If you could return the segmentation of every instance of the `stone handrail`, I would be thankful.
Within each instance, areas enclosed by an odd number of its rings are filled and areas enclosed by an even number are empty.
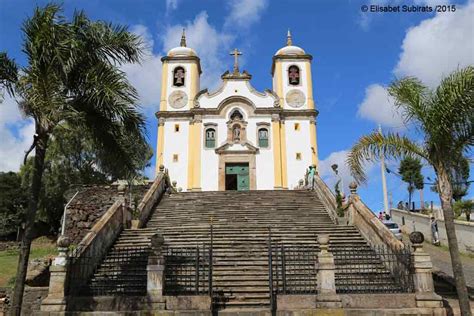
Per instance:
[[[123,204],[123,200],[119,199],[111,206],[84,237],[73,254],[71,269],[80,269],[81,273],[84,277],[86,282],[89,276],[94,272],[95,267],[99,264],[103,257],[122,231],[125,223],[131,219],[131,213]]]
[[[327,209],[330,216],[334,223],[337,223],[337,214],[336,210],[337,208],[337,204],[335,196],[333,193],[317,173],[314,177],[315,185],[315,191],[323,204]]]
[[[168,174],[160,168],[160,172],[157,176],[149,190],[147,191],[142,200],[138,206],[139,220],[138,228],[143,228],[150,216],[154,206],[160,201],[167,188],[170,187],[170,182]]]
[[[367,240],[373,245],[385,245],[392,249],[399,249],[405,245],[394,236],[394,235],[360,199],[359,195],[355,194],[355,189],[351,189],[351,195],[349,199],[349,217],[352,224],[357,227],[366,240]]]

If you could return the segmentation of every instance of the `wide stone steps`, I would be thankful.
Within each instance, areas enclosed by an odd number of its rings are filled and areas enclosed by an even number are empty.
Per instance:
[[[246,310],[251,314],[252,308],[268,308],[270,303],[269,285],[268,248],[269,229],[270,227],[273,245],[278,245],[279,249],[299,245],[310,246],[316,254],[320,249],[316,238],[321,234],[330,234],[329,250],[334,253],[336,265],[336,286],[369,289],[375,293],[379,287],[396,291],[396,286],[382,263],[374,259],[373,251],[355,227],[349,226],[338,226],[333,223],[326,209],[314,193],[303,191],[258,191],[236,192],[223,192],[196,192],[182,193],[165,196],[156,207],[146,227],[141,229],[125,229],[110,250],[90,282],[91,288],[102,289],[106,284],[116,286],[118,292],[130,289],[131,293],[146,290],[146,255],[142,260],[135,259],[133,267],[129,264],[120,265],[128,260],[122,256],[124,250],[141,248],[144,253],[151,246],[150,239],[156,233],[162,234],[165,240],[164,255],[168,248],[188,248],[199,247],[203,257],[208,256],[207,248],[210,244],[210,225],[212,222],[213,250],[213,288],[215,304],[220,308]],[[288,284],[305,280],[313,284],[317,282],[314,264],[299,263],[300,270],[288,272],[287,276]],[[352,260],[346,257],[345,250],[358,248],[358,256]],[[195,267],[190,263],[183,263],[182,267],[187,269],[192,276]],[[353,273],[361,264],[367,267],[366,273]],[[200,280],[200,287],[206,288],[207,280]],[[278,263],[274,262],[274,269],[278,269]]]

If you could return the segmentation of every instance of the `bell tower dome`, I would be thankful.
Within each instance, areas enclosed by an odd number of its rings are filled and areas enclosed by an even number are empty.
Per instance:
[[[277,94],[280,99],[281,106],[285,109],[315,109],[312,88],[311,66],[312,56],[308,54],[300,47],[293,45],[293,40],[289,29],[287,36],[287,45],[277,51],[273,57],[272,69],[273,85],[273,89]]]

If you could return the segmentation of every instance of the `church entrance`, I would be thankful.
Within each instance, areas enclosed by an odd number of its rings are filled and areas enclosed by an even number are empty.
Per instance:
[[[227,163],[225,166],[225,190],[231,190],[244,191],[249,190],[249,163]]]

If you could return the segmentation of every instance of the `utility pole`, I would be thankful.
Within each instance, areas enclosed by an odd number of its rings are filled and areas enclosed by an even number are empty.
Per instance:
[[[391,215],[390,212],[388,202],[387,186],[386,182],[385,171],[385,165],[383,153],[380,158],[381,165],[382,185],[383,192],[384,206],[384,210],[387,214]],[[379,132],[382,136],[382,129],[380,123],[379,126]]]

